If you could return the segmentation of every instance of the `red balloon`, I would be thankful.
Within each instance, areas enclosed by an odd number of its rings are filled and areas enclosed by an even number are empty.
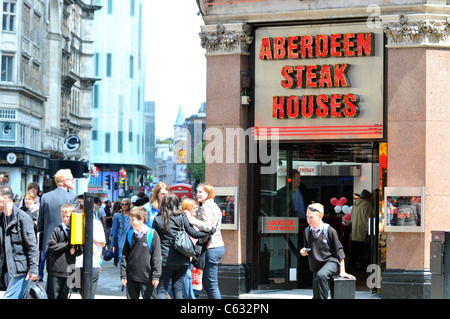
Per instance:
[[[333,197],[333,198],[330,199],[330,203],[335,206],[338,205],[338,199]]]
[[[351,214],[348,213],[344,215],[344,220],[346,221],[350,221],[351,219]]]
[[[338,202],[339,205],[342,206],[346,204],[347,200],[345,197],[341,197]]]

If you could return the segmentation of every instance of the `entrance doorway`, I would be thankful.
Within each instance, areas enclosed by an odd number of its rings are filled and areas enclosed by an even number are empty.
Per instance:
[[[308,225],[304,215],[298,214],[302,209],[300,203],[302,197],[305,207],[314,202],[323,204],[325,213],[324,220],[337,230],[346,255],[346,270],[357,277],[357,289],[368,289],[365,283],[369,273],[366,273],[366,265],[379,264],[378,243],[378,202],[380,180],[379,179],[379,144],[374,142],[367,143],[305,144],[281,144],[277,156],[277,171],[273,174],[261,174],[259,182],[259,199],[257,241],[258,248],[256,267],[254,271],[253,282],[257,289],[291,289],[312,287],[312,274],[309,269],[307,258],[300,255],[299,251],[303,246],[303,231]],[[371,193],[370,206],[371,210],[367,222],[368,229],[365,240],[359,245],[361,258],[351,267],[349,263],[358,251],[357,246],[351,244],[352,224],[349,219],[353,206],[364,189]],[[299,182],[300,198],[297,192],[292,192]]]

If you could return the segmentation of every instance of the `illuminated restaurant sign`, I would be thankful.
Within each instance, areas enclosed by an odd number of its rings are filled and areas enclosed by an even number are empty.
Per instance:
[[[364,24],[347,24],[345,25],[333,25],[260,28],[256,30],[255,54],[255,133],[258,139],[264,139],[276,135],[282,140],[316,139],[383,139],[383,34],[380,30],[372,29]]]
[[[289,233],[298,234],[299,219],[296,217],[288,218],[290,217],[259,217],[259,232],[267,234],[280,234]]]

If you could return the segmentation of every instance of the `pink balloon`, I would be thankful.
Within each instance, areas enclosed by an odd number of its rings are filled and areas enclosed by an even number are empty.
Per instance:
[[[338,205],[338,199],[333,197],[333,198],[330,199],[330,203],[335,206]]]

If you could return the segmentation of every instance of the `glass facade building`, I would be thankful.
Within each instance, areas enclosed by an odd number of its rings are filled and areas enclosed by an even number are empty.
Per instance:
[[[145,116],[144,98],[145,92],[143,38],[143,1],[139,0],[121,1],[99,0],[97,4],[103,7],[96,13],[94,21],[94,76],[101,79],[95,85],[93,89],[92,112],[91,161],[99,170],[99,175],[91,180],[90,186],[91,190],[98,190],[103,189],[108,195],[108,199],[115,199],[119,196],[129,196],[130,188],[136,186],[142,171],[146,171],[145,160]],[[127,175],[121,186],[119,180],[123,178],[119,174],[120,169],[126,169]],[[106,186],[106,180],[110,180]]]

